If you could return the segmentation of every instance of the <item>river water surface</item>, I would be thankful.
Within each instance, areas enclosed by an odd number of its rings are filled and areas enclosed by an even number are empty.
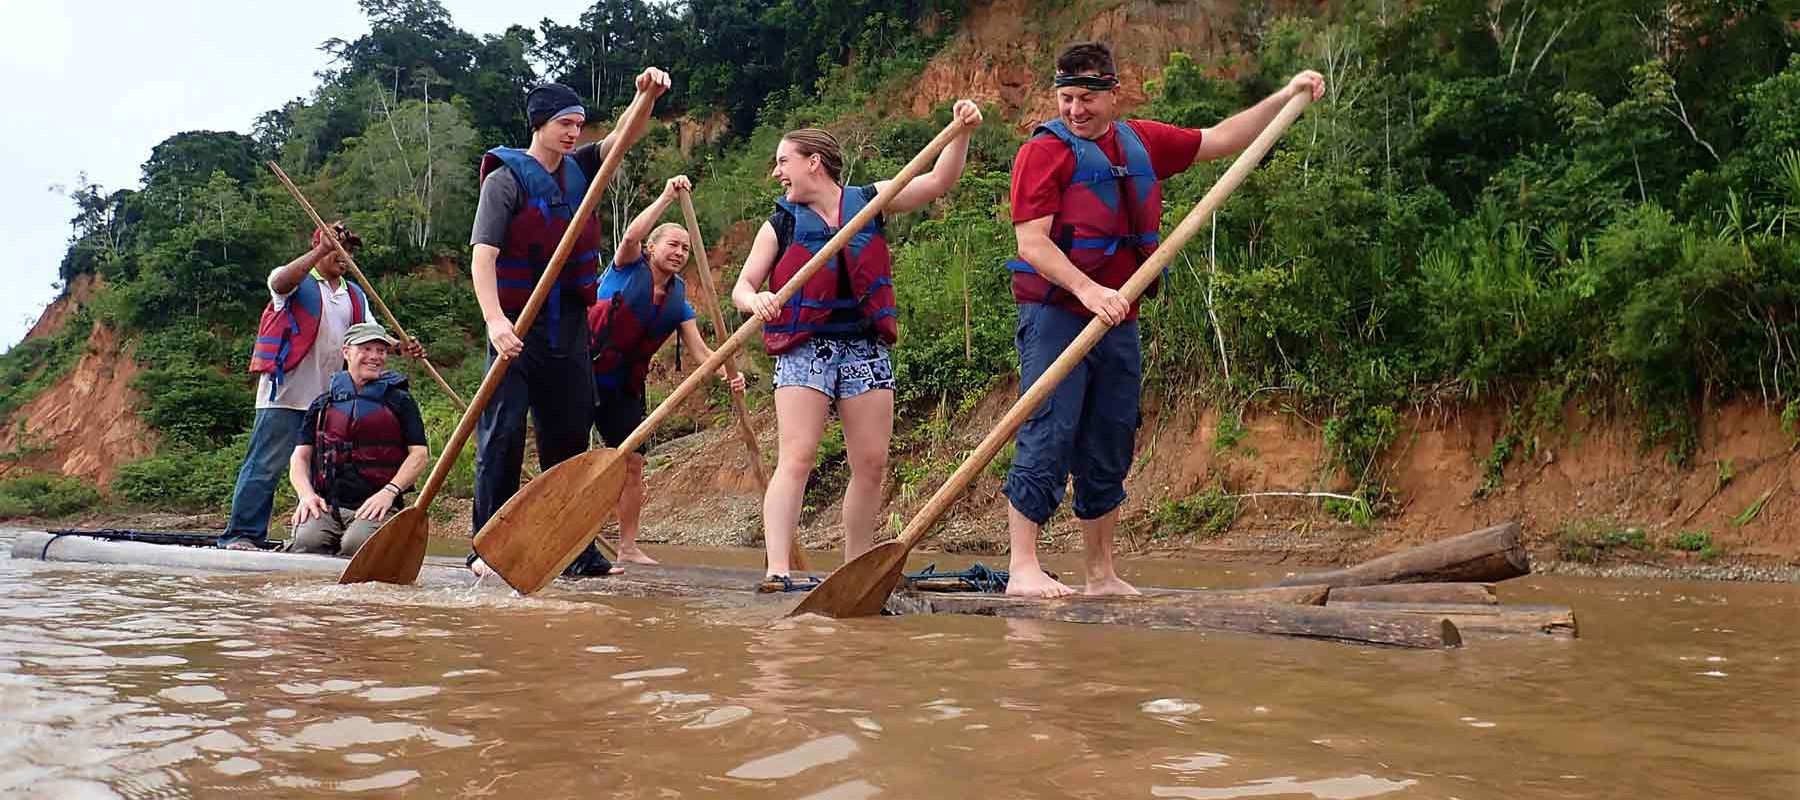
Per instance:
[[[942,616],[775,622],[719,602],[597,596],[560,584],[529,600],[492,588],[338,587],[319,577],[224,574],[15,561],[0,554],[0,796],[60,798],[302,797],[306,796],[759,798],[1320,798],[1800,798],[1800,586],[1529,577],[1502,584],[1502,602],[1572,605],[1582,625],[1582,639],[1475,639],[1459,651],[1404,651],[1300,640]],[[1126,578],[1165,585],[1236,586],[1268,581],[1279,573],[1155,560],[1127,565]],[[674,563],[753,563],[754,553],[657,548],[652,552]],[[0,553],[9,552],[15,532],[0,532]]]

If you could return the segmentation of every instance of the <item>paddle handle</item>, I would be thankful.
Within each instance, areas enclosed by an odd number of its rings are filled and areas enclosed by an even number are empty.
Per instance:
[[[716,336],[724,335],[726,330],[713,285],[710,266],[690,194],[687,190],[680,190],[678,194],[682,213],[688,233],[698,275],[695,288],[700,302],[707,310]],[[759,489],[766,489],[767,483],[755,429],[750,422],[749,413],[742,394],[732,390],[730,399],[737,422],[736,426],[750,456],[752,471]],[[725,359],[723,366],[728,378],[735,379],[739,371],[734,357]]]
[[[783,306],[870,221],[882,211],[901,190],[924,170],[946,146],[958,136],[966,135],[967,127],[959,118],[952,121],[891,180],[889,185],[853,217],[776,292],[776,303]],[[693,394],[710,375],[741,349],[750,338],[758,334],[763,324],[761,318],[753,314],[697,369],[688,376],[616,449],[622,453],[634,452],[670,416],[675,413],[680,403]]]
[[[403,343],[412,343],[416,341],[405,331],[346,249],[293,182],[274,160],[265,162],[321,232],[323,237],[331,243],[348,267],[349,271],[379,312]],[[464,411],[468,406],[427,359],[422,357],[418,359],[433,379],[459,409]]]
[[[1018,429],[1111,328],[1096,316],[1009,410],[1005,416],[912,519],[899,537],[902,545],[910,549],[929,532]],[[1129,303],[1133,303],[1257,165],[1279,137],[1311,100],[1310,90],[1297,91],[1276,116],[1234,162],[1228,170],[1118,292]]]
[[[580,232],[592,218],[604,188],[619,168],[628,147],[621,141],[609,147],[600,169],[589,185],[583,199],[514,325],[521,336],[528,330],[556,282]],[[483,381],[439,458],[413,506],[424,507],[434,498],[479,419],[480,413],[497,390],[513,359],[496,358],[490,366]],[[629,130],[648,117],[654,102],[639,94],[622,114],[615,131]]]

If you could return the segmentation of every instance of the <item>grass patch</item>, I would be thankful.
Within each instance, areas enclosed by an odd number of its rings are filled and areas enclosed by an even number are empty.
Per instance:
[[[1483,480],[1474,493],[1477,498],[1485,497],[1502,487],[1505,467],[1511,460],[1520,443],[1520,439],[1515,433],[1508,433],[1495,441],[1488,456],[1483,460]]]
[[[1648,537],[1642,529],[1637,527],[1619,527],[1613,522],[1595,520],[1570,521],[1558,530],[1555,542],[1557,556],[1564,560],[1592,564],[1628,552],[1642,552],[1650,549]]]
[[[1697,554],[1700,560],[1708,562],[1715,560],[1724,553],[1724,548],[1714,541],[1710,532],[1701,530],[1680,531],[1670,539],[1668,546],[1673,550]]]
[[[1240,506],[1239,500],[1226,493],[1221,488],[1215,487],[1191,495],[1185,498],[1164,500],[1150,515],[1150,537],[1157,539],[1186,534],[1199,533],[1209,538],[1217,536],[1228,530],[1237,517]]]

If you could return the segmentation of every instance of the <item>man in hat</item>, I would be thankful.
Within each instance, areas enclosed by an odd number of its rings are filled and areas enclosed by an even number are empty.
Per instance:
[[[331,377],[341,369],[343,334],[352,324],[367,321],[369,304],[360,287],[343,277],[347,266],[321,231],[313,231],[311,249],[270,273],[267,283],[270,298],[261,317],[248,371],[260,374],[255,397],[256,410],[249,449],[234,486],[228,527],[217,544],[228,549],[256,550],[265,541],[280,469],[289,460],[306,408],[328,388]],[[351,252],[360,247],[361,239],[339,222],[332,226],[335,237]],[[416,358],[424,353],[414,342],[404,352]]]
[[[1161,182],[1188,169],[1194,162],[1230,156],[1246,148],[1297,91],[1321,96],[1325,82],[1317,71],[1300,71],[1282,90],[1206,129],[1188,129],[1148,120],[1122,120],[1117,91],[1119,80],[1110,48],[1099,41],[1070,45],[1057,59],[1054,83],[1058,117],[1039,126],[1012,162],[1011,207],[1019,257],[1008,263],[1018,315],[1016,342],[1020,353],[1021,392],[1026,392],[1096,316],[1111,328],[1017,432],[1016,454],[1002,490],[1009,499],[1010,595],[1058,597],[1075,591],[1044,573],[1035,552],[1041,528],[1061,503],[1072,475],[1075,513],[1083,528],[1087,595],[1137,594],[1114,570],[1112,548],[1140,418],[1141,360],[1137,302],[1128,303],[1118,291],[1157,247],[1161,214]]]
[[[305,414],[289,464],[289,478],[299,500],[291,521],[295,530],[289,549],[296,552],[352,556],[400,502],[401,496],[423,471],[429,459],[424,423],[404,376],[386,369],[387,360],[397,343],[377,322],[362,322],[349,326],[340,352],[348,367],[332,376],[328,390],[312,402]]]
[[[576,147],[587,117],[579,96],[567,86],[550,82],[533,88],[526,98],[531,137],[528,149],[498,147],[485,153],[480,169],[481,189],[471,241],[474,290],[487,326],[489,357],[514,361],[482,414],[478,425],[473,530],[477,532],[518,489],[524,453],[526,413],[531,412],[540,468],[545,470],[588,449],[594,401],[587,330],[587,308],[597,302],[599,226],[591,219],[579,235],[544,306],[529,331],[516,330],[514,323],[549,263],[604,158],[612,147],[630,147],[645,133],[643,124],[615,130],[601,142]],[[671,85],[668,74],[650,67],[635,78],[639,100],[652,103]],[[578,576],[610,574],[612,566],[591,544],[564,573]],[[487,569],[471,552],[468,564],[480,575]]]

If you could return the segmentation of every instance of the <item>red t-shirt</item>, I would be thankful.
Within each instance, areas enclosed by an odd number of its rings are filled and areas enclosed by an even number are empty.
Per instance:
[[[1012,220],[1016,224],[1056,214],[1060,209],[1062,195],[1072,177],[1076,164],[1074,152],[1058,138],[1046,134],[1033,137],[1022,146],[1014,160],[1011,178],[1011,196]],[[1165,180],[1188,169],[1194,162],[1203,138],[1202,130],[1184,128],[1150,120],[1133,119],[1125,121],[1138,135],[1149,155],[1158,180]],[[1096,143],[1113,164],[1123,164],[1125,160],[1116,132],[1109,129]],[[1112,256],[1135,268],[1136,256],[1130,250],[1122,249]],[[1135,302],[1132,317],[1136,316]]]

